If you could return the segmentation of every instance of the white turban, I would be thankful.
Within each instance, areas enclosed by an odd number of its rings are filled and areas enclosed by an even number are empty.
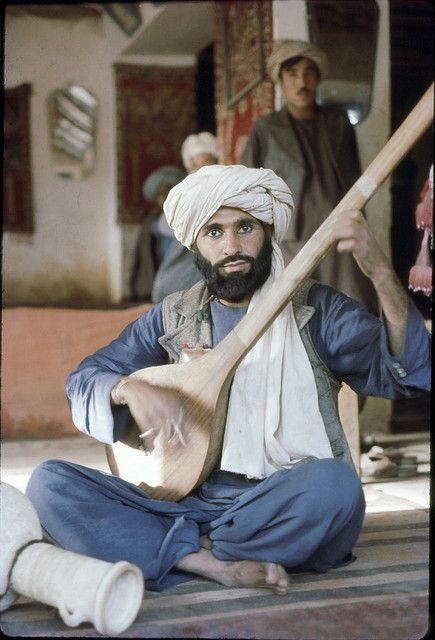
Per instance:
[[[327,61],[326,54],[320,49],[311,43],[305,41],[297,40],[277,39],[273,44],[272,52],[269,57],[267,63],[268,72],[274,83],[279,83],[279,73],[282,63],[288,59],[299,56],[310,59],[317,65],[322,79],[325,79],[327,72]]]
[[[217,139],[214,135],[208,132],[199,132],[201,133],[189,135],[184,141],[181,148],[181,152],[183,163],[187,171],[191,171],[192,167],[191,164],[193,156],[205,153],[214,156],[217,160],[219,156],[218,144]]]
[[[271,170],[250,168],[240,165],[212,165],[203,167],[196,172],[187,176],[184,180],[171,189],[163,206],[165,216],[177,239],[186,247],[192,248],[200,229],[223,206],[238,208],[248,213],[261,221],[274,226],[274,235],[277,242],[282,240],[289,224],[294,205],[291,192],[286,183]]]

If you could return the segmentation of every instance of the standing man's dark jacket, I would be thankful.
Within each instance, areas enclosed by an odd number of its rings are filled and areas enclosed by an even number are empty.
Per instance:
[[[241,157],[241,164],[250,167],[262,167],[271,169],[286,182],[293,194],[295,202],[295,212],[290,223],[286,236],[281,246],[285,254],[291,258],[299,251],[311,235],[301,231],[302,224],[298,212],[308,177],[308,171],[302,148],[286,106],[279,111],[273,112],[256,120]],[[337,177],[343,197],[359,177],[361,173],[354,128],[350,123],[345,112],[338,108],[316,106],[317,129],[319,138],[318,142],[326,154]],[[377,302],[371,283],[360,271],[351,256],[347,254],[338,255],[334,252],[334,256],[327,256],[312,276],[321,282],[334,287],[362,302],[371,311],[377,314]],[[332,210],[331,205],[325,204],[325,211],[312,213],[318,220],[318,227]]]

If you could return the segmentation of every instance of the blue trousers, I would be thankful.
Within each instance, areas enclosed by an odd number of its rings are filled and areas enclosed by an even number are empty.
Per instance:
[[[73,463],[57,460],[45,461],[32,472],[26,492],[37,512],[44,530],[55,544],[65,549],[111,562],[126,560],[141,567],[147,588],[161,590],[193,576],[173,568],[181,558],[200,549],[199,536],[207,533],[212,543],[212,554],[220,560],[253,560],[279,563],[291,571],[324,571],[353,560],[352,549],[358,537],[364,517],[365,503],[361,484],[355,472],[343,462],[334,459],[312,460],[289,470],[279,470],[264,480],[250,480],[236,474],[216,471],[194,492],[177,503],[156,500],[134,485],[117,477]]]

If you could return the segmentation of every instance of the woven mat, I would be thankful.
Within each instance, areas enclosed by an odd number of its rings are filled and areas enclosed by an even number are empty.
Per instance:
[[[275,596],[262,589],[239,589],[227,588],[206,580],[193,580],[161,593],[147,592],[135,622],[121,637],[162,638],[229,638],[321,640],[409,640],[422,638],[428,629],[428,559],[429,513],[426,509],[369,514],[355,550],[357,561],[350,565],[324,574],[305,573],[291,576],[292,588],[287,596]],[[38,602],[18,602],[2,615],[1,630],[9,636],[46,637],[101,637],[90,625],[84,624],[74,630],[65,626],[54,609]]]

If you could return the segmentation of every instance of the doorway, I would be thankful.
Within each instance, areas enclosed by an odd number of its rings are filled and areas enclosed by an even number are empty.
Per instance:
[[[214,45],[211,43],[198,53],[197,60],[196,91],[196,132],[207,131],[216,135],[215,98],[214,54]]]

